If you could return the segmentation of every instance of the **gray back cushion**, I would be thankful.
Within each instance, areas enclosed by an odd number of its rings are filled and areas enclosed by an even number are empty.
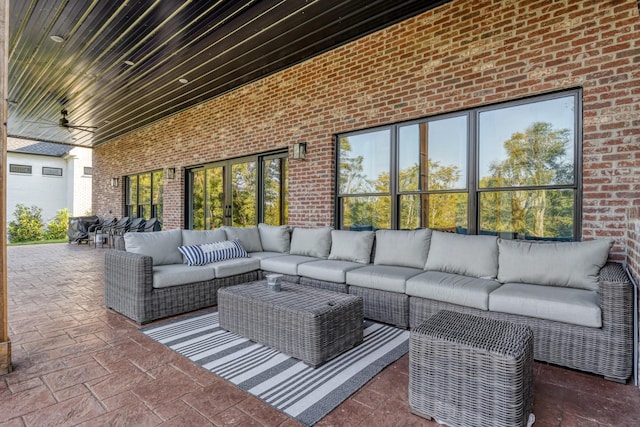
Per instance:
[[[366,264],[370,262],[372,248],[374,240],[374,232],[370,231],[357,231],[331,230],[331,250],[328,258],[331,260],[340,260]]]
[[[603,239],[580,242],[531,242],[500,239],[498,243],[499,249],[499,265],[498,280],[504,283],[509,282],[568,287],[591,290],[597,290],[599,286],[599,271],[607,261],[609,252],[614,242],[612,239]]]
[[[126,251],[151,256],[153,259],[153,265],[178,264],[182,264],[183,260],[182,255],[178,249],[182,244],[182,230],[178,229],[171,230],[145,233],[125,233],[124,238]]]
[[[498,254],[497,237],[481,235],[464,235],[437,231],[433,231],[430,250],[424,269],[456,274],[485,279],[495,279],[498,272]]]
[[[294,255],[299,255],[326,259],[329,255],[331,247],[331,227],[307,228],[299,228],[297,227],[293,229],[289,254]]]
[[[432,231],[429,229],[423,229],[419,230],[376,230],[376,248],[374,260],[374,264],[379,265],[386,265],[419,268],[423,269],[426,262],[430,244]]]
[[[238,239],[243,248],[248,252],[263,252],[259,231],[257,226],[247,227],[241,227],[225,226],[221,228],[225,231],[228,240]]]
[[[259,233],[263,251],[277,252],[282,253],[288,253],[290,248],[290,230],[288,226],[274,226],[261,223],[258,226]]]
[[[226,240],[227,240],[226,232],[220,229],[214,230],[182,230],[182,246],[190,246],[203,244]]]

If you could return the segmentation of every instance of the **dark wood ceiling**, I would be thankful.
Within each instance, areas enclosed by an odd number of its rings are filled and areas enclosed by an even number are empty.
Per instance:
[[[8,134],[16,137],[94,147],[167,116],[348,42],[442,4],[450,0],[268,0],[262,1],[220,0],[216,1],[166,0],[10,0],[9,93]],[[61,110],[67,110],[68,127],[60,126]],[[60,36],[62,40],[54,41],[51,36]],[[189,81],[185,84],[178,82],[183,78]]]

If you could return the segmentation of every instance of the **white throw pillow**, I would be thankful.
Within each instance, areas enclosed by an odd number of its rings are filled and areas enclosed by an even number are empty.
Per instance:
[[[261,222],[258,226],[259,233],[263,251],[285,253],[289,252],[290,246],[290,232],[289,227],[285,225],[281,226],[274,226],[262,223]]]
[[[238,239],[243,247],[248,252],[262,252],[263,250],[258,229],[258,226],[248,227],[241,227],[225,226],[221,228],[225,231],[228,240]]]
[[[503,283],[509,282],[556,286],[562,286],[596,291],[599,286],[599,272],[606,262],[611,248],[614,243],[613,239],[603,239],[578,242],[532,242],[500,239],[498,243],[499,251],[499,261],[498,280]]]
[[[329,255],[331,247],[331,227],[309,228],[300,228],[296,227],[293,231],[291,241],[290,249],[289,253],[292,255],[298,255],[314,257],[326,259]]]
[[[429,250],[432,230],[428,229],[422,229],[418,230],[376,230],[376,250],[374,260],[374,264],[379,265],[385,265],[409,267],[423,269],[426,261]]]
[[[444,272],[485,279],[496,279],[498,272],[498,254],[497,237],[482,235],[466,235],[436,231],[432,232],[430,249],[424,269]]]
[[[144,233],[125,233],[124,238],[126,251],[151,256],[153,259],[153,265],[178,264],[183,264],[182,254],[177,248],[182,245],[182,230],[178,229]]]
[[[370,231],[355,231],[331,230],[331,250],[328,258],[331,260],[342,260],[365,264],[369,264],[374,240],[374,232]]]

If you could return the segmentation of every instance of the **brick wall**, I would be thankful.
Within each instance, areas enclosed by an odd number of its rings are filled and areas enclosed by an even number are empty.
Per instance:
[[[615,237],[614,258],[624,260],[627,210],[640,200],[640,42],[640,21],[636,0],[595,1],[591,0],[486,1],[457,0],[207,102],[97,148],[94,157],[94,213],[122,213],[122,189],[110,188],[109,178],[160,168],[175,167],[181,172],[184,167],[293,145],[296,141],[308,141],[308,161],[290,161],[290,224],[319,225],[332,224],[334,208],[334,134],[569,88],[583,87],[584,172],[583,235],[586,239],[605,236]],[[164,181],[165,227],[183,227],[183,178],[180,172],[177,179]]]

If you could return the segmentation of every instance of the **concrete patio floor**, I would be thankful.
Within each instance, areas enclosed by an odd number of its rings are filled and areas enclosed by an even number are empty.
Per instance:
[[[294,426],[298,423],[251,396],[220,379],[138,332],[138,325],[103,306],[103,262],[105,249],[63,244],[8,247],[8,281],[9,325],[14,372],[0,377],[0,426],[49,426],[53,425],[120,426],[260,426]],[[595,376],[541,363],[535,363],[535,426],[636,426],[640,424],[640,389],[630,384],[616,384]],[[317,426],[433,426],[438,425],[410,414],[407,402],[408,359],[406,355],[374,378],[359,391],[319,422]]]

